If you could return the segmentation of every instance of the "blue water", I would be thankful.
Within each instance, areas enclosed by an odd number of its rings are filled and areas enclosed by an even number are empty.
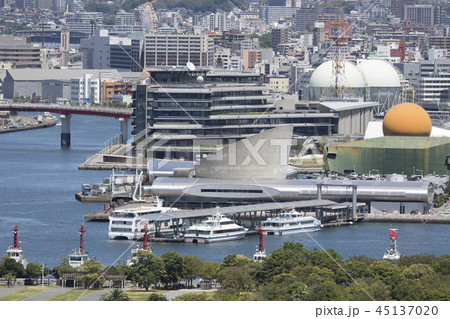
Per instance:
[[[27,260],[37,263],[45,263],[49,268],[60,264],[60,257],[66,257],[72,249],[79,247],[79,236],[78,229],[84,221],[84,215],[103,208],[103,203],[80,203],[74,197],[74,193],[80,190],[83,183],[98,183],[110,175],[110,171],[79,171],[78,166],[86,159],[103,148],[105,143],[119,133],[119,122],[115,119],[73,115],[71,122],[72,147],[63,150],[60,146],[60,127],[4,134],[0,135],[0,255],[5,254],[7,247],[14,241],[10,228],[17,223],[23,229],[19,234]],[[380,258],[389,244],[388,234],[389,225],[382,223],[362,223],[357,225],[326,229],[314,233],[265,237],[265,247],[268,253],[283,245],[284,241],[300,242],[310,249],[315,247],[332,248],[345,258],[358,255]],[[398,224],[399,232],[399,249],[402,254],[410,255],[424,253],[437,255],[450,254],[450,225],[418,224]],[[206,261],[220,262],[226,255],[234,253],[251,257],[258,243],[258,236],[250,236],[243,240],[203,245],[187,244],[152,243],[153,252],[158,256],[169,251],[175,251],[184,256],[195,255]],[[109,265],[119,260],[125,261],[130,255],[129,248],[135,245],[127,241],[110,241],[107,237],[107,223],[86,222],[85,246],[91,256],[95,256],[103,265]]]

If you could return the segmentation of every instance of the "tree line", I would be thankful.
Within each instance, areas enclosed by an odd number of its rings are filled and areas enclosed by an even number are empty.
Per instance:
[[[169,252],[158,257],[147,251],[140,251],[134,256],[132,265],[121,264],[111,267],[105,267],[95,260],[91,260],[76,269],[68,265],[67,259],[63,259],[61,265],[53,268],[52,272],[57,276],[67,273],[79,273],[86,287],[100,287],[108,275],[123,274],[136,285],[147,290],[154,288],[177,288],[182,281],[187,287],[193,287],[193,281],[200,277],[207,286],[217,283],[222,287],[215,292],[190,293],[179,296],[176,300],[310,300],[314,301],[365,300],[400,300],[404,301],[417,300],[448,300],[450,296],[450,254],[437,257],[430,255],[403,256],[396,262],[371,258],[364,256],[357,256],[344,260],[334,249],[320,250],[309,250],[299,243],[285,242],[283,247],[276,249],[261,263],[254,262],[245,256],[233,254],[227,256],[218,264],[210,261],[204,262],[196,256],[182,256],[176,252]],[[25,270],[21,265],[4,256],[0,265],[0,276],[10,276],[37,275],[39,266],[30,262]]]

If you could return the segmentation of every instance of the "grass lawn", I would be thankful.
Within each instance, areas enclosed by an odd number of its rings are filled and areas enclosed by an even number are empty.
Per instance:
[[[47,286],[41,287],[43,286],[29,286],[31,287],[24,288],[11,293],[4,296],[0,298],[0,301],[17,301],[22,300],[29,297],[33,295],[41,292],[45,290],[50,289],[51,288]]]
[[[93,290],[84,291],[86,290],[84,289],[73,289],[71,290],[54,297],[48,300],[51,301],[74,301],[76,300],[83,295],[84,296],[85,296],[95,291]]]

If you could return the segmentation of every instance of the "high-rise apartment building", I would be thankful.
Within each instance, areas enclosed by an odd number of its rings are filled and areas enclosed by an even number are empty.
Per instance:
[[[8,62],[12,64],[14,68],[41,68],[41,47],[36,44],[32,44],[29,38],[19,37],[15,37],[8,35],[2,35],[0,38],[0,62]]]
[[[146,68],[154,66],[184,66],[189,62],[190,62],[197,66],[214,66],[214,41],[206,35],[178,34],[146,34],[144,41],[143,66]]]
[[[391,0],[391,10],[392,14],[396,16],[398,18],[402,18],[400,19],[404,20],[404,6],[407,5],[415,5],[416,1],[414,0]]]
[[[409,20],[415,25],[422,25],[426,27],[434,26],[436,24],[435,15],[435,7],[432,5],[404,5],[404,19]]]

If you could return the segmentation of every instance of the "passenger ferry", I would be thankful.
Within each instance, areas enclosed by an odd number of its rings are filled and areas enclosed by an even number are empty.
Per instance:
[[[244,238],[248,230],[248,229],[238,225],[221,213],[217,212],[216,214],[204,220],[199,224],[194,224],[187,229],[184,236],[184,241],[187,243],[207,243],[240,239]]]
[[[300,213],[292,209],[289,213],[281,213],[279,217],[269,218],[262,222],[260,227],[264,229],[264,234],[271,235],[279,235],[296,233],[311,232],[315,231],[320,230],[321,222],[315,218],[309,216],[305,217]]]
[[[159,199],[155,206],[144,206],[127,208],[117,209],[110,213],[109,218],[109,230],[108,235],[109,239],[119,239],[136,240],[141,239],[142,235],[141,232],[146,224],[148,227],[148,232],[151,237],[155,237],[156,233],[164,237],[176,235],[178,227],[182,227],[183,225],[171,219],[158,222],[149,221],[152,215],[172,212],[177,210],[176,208],[164,207]]]
[[[24,268],[26,268],[28,263],[24,255],[23,254],[23,249],[21,245],[21,242],[18,241],[18,231],[22,229],[19,229],[18,225],[16,225],[10,230],[13,231],[14,237],[14,246],[10,245],[8,250],[7,248],[7,256],[11,258],[17,262],[22,264]]]

